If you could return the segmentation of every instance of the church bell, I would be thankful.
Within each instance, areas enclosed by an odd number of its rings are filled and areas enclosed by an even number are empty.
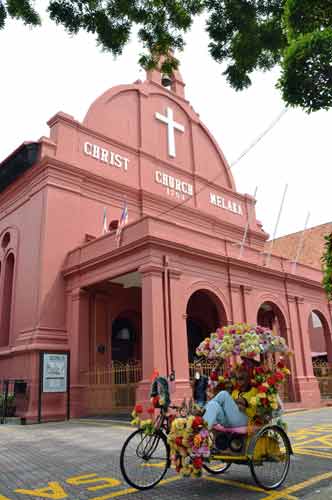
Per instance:
[[[166,74],[163,74],[161,78],[161,82],[164,87],[170,87],[172,83],[172,80],[170,76]]]

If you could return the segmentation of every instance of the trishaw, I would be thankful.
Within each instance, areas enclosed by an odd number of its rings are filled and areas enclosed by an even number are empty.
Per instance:
[[[197,354],[205,356],[209,359],[224,360],[228,369],[240,359],[260,359],[252,373],[259,382],[257,393],[257,418],[253,419],[245,427],[225,427],[217,423],[212,430],[205,430],[202,417],[188,416],[188,408],[171,405],[168,394],[160,397],[154,407],[159,407],[160,412],[154,421],[150,420],[142,421],[140,427],[129,436],[123,446],[120,458],[121,471],[126,481],[135,488],[142,490],[153,488],[162,480],[173,463],[178,473],[200,477],[202,469],[211,474],[224,474],[233,464],[248,465],[255,482],[266,490],[277,489],[285,480],[289,470],[292,447],[282,422],[278,418],[278,409],[271,410],[278,397],[277,388],[288,371],[284,362],[280,360],[280,354],[289,354],[288,348],[282,339],[266,328],[254,327],[247,325],[233,325],[218,330],[198,346]],[[156,403],[156,389],[159,379],[155,379],[152,402]],[[194,446],[199,432],[199,445]],[[158,377],[162,381],[165,389],[165,379]],[[220,378],[224,380],[226,369]],[[185,434],[186,425],[190,430]],[[195,421],[198,427],[193,430]],[[176,435],[177,428],[181,429]]]

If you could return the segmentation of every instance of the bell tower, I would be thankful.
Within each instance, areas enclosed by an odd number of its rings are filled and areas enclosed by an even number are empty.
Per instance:
[[[146,72],[146,80],[157,84],[163,87],[168,89],[172,92],[180,97],[185,98],[185,91],[184,93],[185,84],[183,81],[182,75],[178,69],[174,71],[171,76],[163,74],[160,69],[163,59],[161,58],[157,68],[155,68]]]

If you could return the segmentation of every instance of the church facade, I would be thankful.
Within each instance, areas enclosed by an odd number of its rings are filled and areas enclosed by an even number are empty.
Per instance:
[[[313,371],[309,333],[312,312],[321,320],[328,360],[332,362],[331,311],[322,288],[320,270],[299,263],[296,268],[285,258],[263,252],[267,236],[255,215],[255,199],[236,191],[235,183],[223,153],[184,95],[184,83],[179,72],[175,73],[171,88],[163,88],[160,71],[147,72],[147,81],[111,88],[93,102],[82,123],[61,111],[49,120],[50,136],[21,146],[2,162],[0,171],[0,379],[27,380],[26,405],[17,411],[28,420],[36,420],[42,411],[43,420],[129,409],[135,399],[140,402],[148,401],[151,375],[155,369],[165,375],[174,370],[176,379],[174,398],[178,400],[191,395],[189,376],[197,344],[218,326],[240,322],[258,323],[272,328],[285,338],[294,354],[290,360],[291,376],[287,398],[296,407],[314,407],[321,403],[319,383]],[[121,232],[117,226],[125,207],[130,219]],[[58,387],[64,376],[68,392]],[[63,374],[68,366],[68,378]]]

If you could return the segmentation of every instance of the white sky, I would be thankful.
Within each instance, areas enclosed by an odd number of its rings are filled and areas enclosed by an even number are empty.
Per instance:
[[[97,47],[93,36],[84,33],[71,37],[61,28],[45,18],[42,28],[29,29],[19,22],[9,21],[5,30],[0,31],[1,62],[0,95],[0,162],[25,140],[37,140],[43,135],[48,135],[47,120],[60,110],[73,115],[77,120],[82,120],[90,104],[102,93],[110,87],[121,83],[131,83],[138,78],[145,79],[145,74],[137,64],[140,48],[133,35],[133,41],[116,61]],[[266,231],[272,235],[285,185],[288,182],[288,192],[276,237],[302,230],[308,211],[310,211],[309,227],[332,221],[332,211],[331,192],[332,188],[331,149],[332,111],[323,111],[310,115],[298,110],[289,110],[271,132],[232,169],[238,192],[253,194],[257,185],[257,216]],[[207,52],[208,37],[204,30],[203,20],[198,20],[188,37],[185,51],[180,55],[182,75],[186,84],[186,96],[216,139],[229,162],[233,161],[262,133],[285,107],[275,87],[278,72],[254,75],[252,88],[238,94],[230,88],[222,75],[222,67],[214,62]]]

